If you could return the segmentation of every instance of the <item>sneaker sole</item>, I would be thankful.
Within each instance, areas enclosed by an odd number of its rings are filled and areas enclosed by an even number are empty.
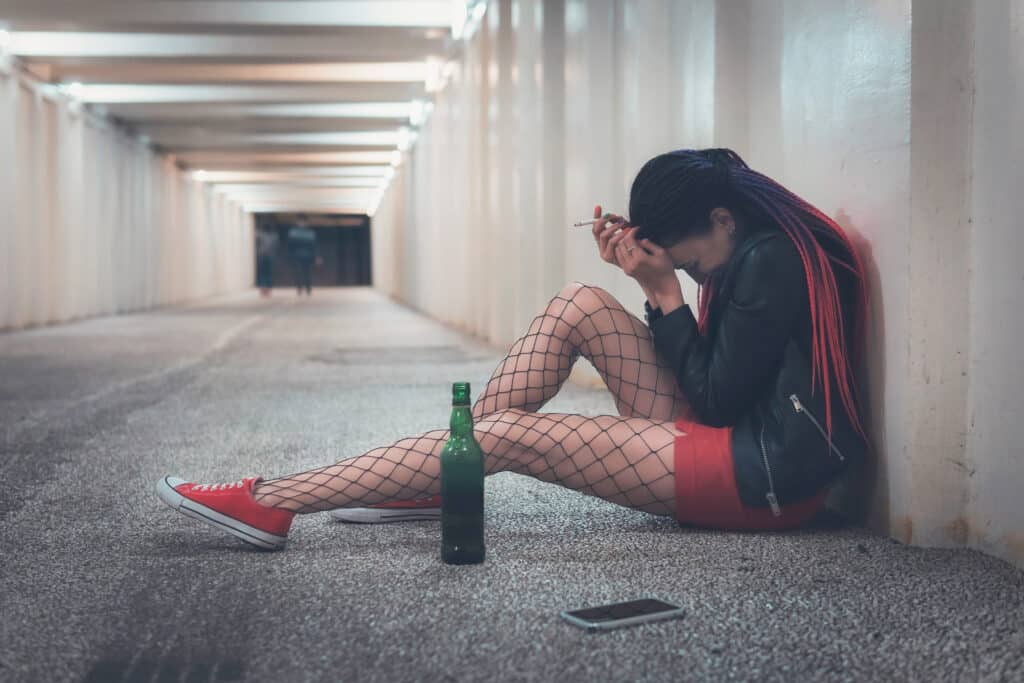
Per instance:
[[[285,547],[287,538],[266,532],[191,500],[177,492],[170,484],[167,477],[158,481],[156,491],[161,500],[172,508],[185,515],[211,525],[234,536],[251,545],[264,550],[279,550]]]
[[[441,516],[441,508],[400,509],[348,508],[342,508],[331,511],[332,517],[338,521],[350,523],[358,523],[367,524],[412,521],[424,521],[439,520]]]

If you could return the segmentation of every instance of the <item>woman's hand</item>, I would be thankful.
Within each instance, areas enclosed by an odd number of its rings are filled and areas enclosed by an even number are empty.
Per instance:
[[[666,250],[647,239],[635,240],[636,227],[624,229],[621,234],[613,238],[616,260],[625,273],[636,280],[647,295],[652,307],[659,308],[666,314],[683,305],[681,285],[675,273],[674,264]]]
[[[617,258],[615,247],[624,235],[624,231],[620,231],[625,224],[625,218],[614,214],[606,214],[602,217],[601,206],[597,205],[594,209],[594,218],[598,219],[592,226],[592,233],[597,243],[602,260],[615,266],[622,267]]]
[[[655,291],[671,278],[675,281],[674,264],[666,251],[649,240],[636,240],[635,235],[636,228],[628,228],[610,240],[614,248],[617,262],[626,274],[635,279],[642,285]]]
[[[682,294],[678,279],[675,275],[673,263],[665,251],[648,240],[643,240],[638,244],[633,235],[636,227],[627,227],[624,217],[614,214],[602,214],[601,205],[594,207],[595,222],[592,227],[592,232],[598,245],[601,258],[606,262],[621,268],[638,282],[652,308],[668,312],[682,305]]]

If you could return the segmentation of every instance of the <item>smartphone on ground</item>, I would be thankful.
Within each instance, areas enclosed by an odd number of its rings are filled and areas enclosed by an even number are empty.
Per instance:
[[[644,598],[635,600],[560,612],[560,616],[569,623],[591,632],[614,629],[627,626],[680,617],[684,615],[684,609],[676,605],[654,598]]]

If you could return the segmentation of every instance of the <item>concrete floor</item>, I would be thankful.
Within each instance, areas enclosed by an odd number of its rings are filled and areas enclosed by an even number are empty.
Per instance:
[[[478,393],[498,359],[496,352],[387,301],[367,289],[317,291],[308,302],[280,290],[269,303],[247,294],[197,305],[0,335],[0,473],[0,681],[517,681],[844,680],[857,681],[1024,680],[1024,572],[973,551],[909,548],[825,516],[811,529],[785,534],[727,533],[697,530],[516,475],[502,474],[487,479],[487,563],[474,567],[449,567],[440,563],[438,523],[373,526],[339,525],[323,514],[298,518],[286,552],[265,554],[169,510],[153,494],[153,483],[164,473],[205,481],[280,474],[332,462],[396,438],[446,424],[451,380],[469,379]],[[673,599],[687,608],[686,618],[594,636],[577,630],[558,619],[559,610],[643,595]],[[548,409],[597,413],[614,411],[604,392],[569,385]]]

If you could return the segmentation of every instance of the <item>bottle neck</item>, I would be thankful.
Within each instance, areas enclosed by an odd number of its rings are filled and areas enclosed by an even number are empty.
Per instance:
[[[451,436],[467,436],[472,433],[473,425],[472,413],[469,405],[463,405],[453,404],[450,422]]]

